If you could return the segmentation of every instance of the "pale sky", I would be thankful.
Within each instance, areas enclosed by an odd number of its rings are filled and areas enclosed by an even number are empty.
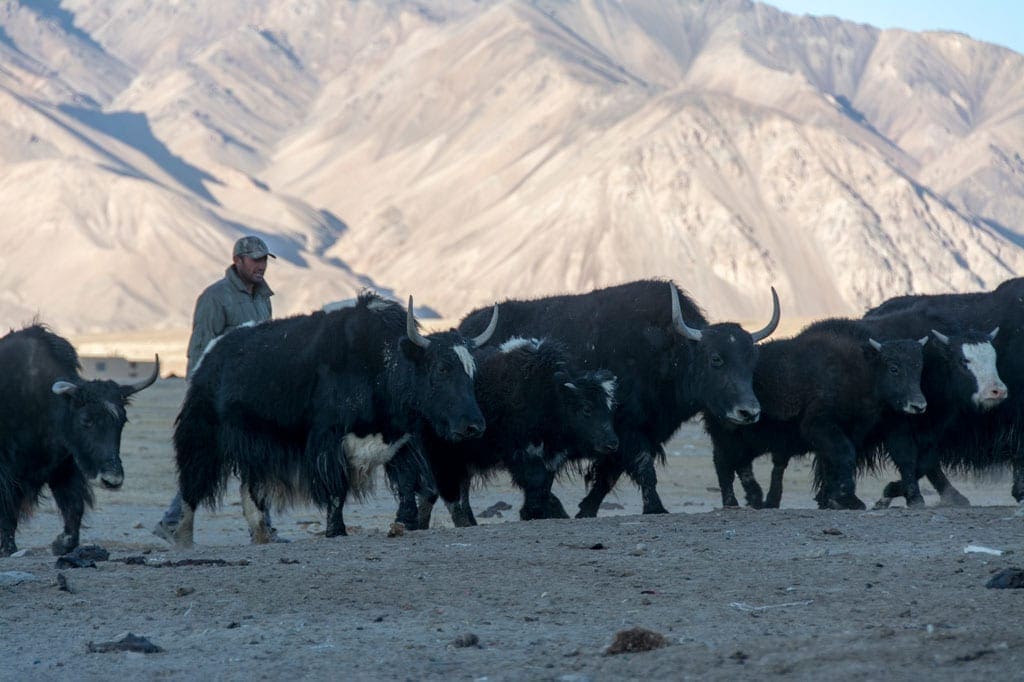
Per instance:
[[[761,0],[788,13],[837,17],[882,28],[901,28],[915,31],[932,30],[949,30],[967,34],[975,39],[998,44],[1024,54],[1024,1],[1015,0],[781,0]]]

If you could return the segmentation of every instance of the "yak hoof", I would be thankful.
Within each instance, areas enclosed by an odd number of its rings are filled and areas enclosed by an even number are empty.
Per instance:
[[[946,507],[957,507],[962,508],[971,506],[970,500],[957,491],[948,491],[945,493],[940,495],[940,501],[937,506]]]
[[[891,497],[886,496],[881,498],[874,504],[873,509],[878,510],[886,509],[890,508],[892,501]]]
[[[597,515],[597,509],[593,508],[580,506],[575,518],[579,519],[584,518],[595,518]]]
[[[545,513],[546,518],[553,519],[566,519],[570,518],[567,512],[558,497],[553,494],[549,494],[547,506]]]
[[[51,550],[55,556],[62,556],[68,553],[77,547],[79,543],[77,538],[63,532],[62,534],[58,535],[51,545]]]
[[[883,498],[890,498],[890,502],[892,498],[905,497],[905,490],[901,481],[892,481],[885,485],[883,492]]]
[[[325,537],[330,537],[347,536],[348,534],[346,528],[344,524],[340,524],[339,526],[331,527],[326,528]]]
[[[645,506],[642,513],[646,515],[649,514],[668,514],[668,511],[662,504],[658,503],[649,507]]]
[[[8,543],[7,542],[0,544],[0,558],[4,557],[8,557],[12,555],[18,551],[15,543],[12,541]]]
[[[907,499],[907,508],[921,509],[925,507],[925,502],[923,496],[917,495],[918,496],[913,496]]]

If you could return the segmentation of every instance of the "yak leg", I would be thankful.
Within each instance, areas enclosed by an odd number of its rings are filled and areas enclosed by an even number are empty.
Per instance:
[[[553,493],[549,492],[546,506],[545,517],[552,519],[566,519],[570,518],[564,506],[558,497]]]
[[[924,473],[931,484],[940,495],[940,500],[939,505],[947,507],[969,507],[971,504],[968,498],[958,491],[949,480],[938,464]]]
[[[22,499],[20,495],[24,493],[6,481],[0,483],[11,485],[5,490],[0,491],[0,500],[3,504],[0,508],[0,557],[9,556],[17,551],[15,538],[19,517],[19,509]]]
[[[665,456],[660,444],[652,447],[644,447],[638,450],[636,456],[625,460],[625,472],[641,490],[643,502],[643,514],[668,514],[656,490],[657,478],[655,467],[656,455]]]
[[[920,469],[921,464],[919,448],[912,435],[904,429],[898,429],[889,435],[885,441],[885,447],[888,454],[900,474],[900,481],[898,486],[889,483],[883,490],[883,498],[875,505],[877,509],[886,506],[886,502],[897,495],[893,493],[902,492],[908,507],[924,507],[925,503],[919,487]]]
[[[508,467],[513,483],[524,492],[524,502],[520,512],[520,519],[529,520],[549,518],[548,512],[551,505],[551,487],[555,476],[539,459],[530,457],[511,462]]]
[[[191,548],[194,543],[194,526],[195,508],[187,501],[183,499],[181,506],[181,514],[179,522],[172,534],[174,545],[179,548]]]
[[[242,483],[240,487],[240,493],[244,515],[249,527],[250,536],[252,544],[267,544],[272,542],[272,535],[264,513],[264,505],[257,501],[247,483]]]
[[[1022,510],[1024,510],[1024,456],[1018,451],[1012,461],[1013,482],[1011,492],[1015,500],[1022,505]]]
[[[0,520],[0,557],[7,557],[17,552],[17,547],[15,543],[15,536],[17,524],[17,515],[12,518],[6,516]]]
[[[737,459],[732,451],[726,452],[727,448],[722,447],[714,442],[713,447],[713,461],[719,485],[719,489],[722,497],[722,505],[726,508],[740,506],[735,495],[734,484],[737,468],[734,463]]]
[[[419,518],[419,510],[417,504],[417,490],[428,490],[434,487],[431,481],[427,480],[430,476],[426,463],[419,460],[411,449],[409,445],[404,445],[394,457],[385,464],[385,472],[398,499],[398,509],[396,513],[396,522],[403,524],[407,530],[414,530],[425,527],[420,525]]]
[[[347,495],[347,485],[344,485],[338,496],[332,496],[329,501],[327,507],[327,525],[325,533],[326,537],[347,536],[347,530],[343,518],[343,508]]]
[[[619,452],[603,457],[592,464],[586,478],[592,486],[584,498],[579,503],[576,518],[596,517],[601,503],[605,497],[611,490],[623,472],[624,468],[621,457],[622,450],[620,445]]]
[[[448,509],[452,519],[453,524],[457,527],[466,527],[479,525],[470,506],[469,495],[470,479],[467,477],[459,480],[459,498],[455,501],[445,503]]]
[[[430,527],[432,512],[438,498],[438,493],[427,494],[417,493],[417,525],[419,529],[424,530]]]
[[[763,491],[756,479],[753,473],[751,461],[745,465],[738,468],[736,473],[743,488],[748,506],[755,509],[759,509],[764,506]]]
[[[68,553],[78,546],[80,529],[86,501],[91,501],[91,494],[87,482],[81,472],[70,458],[58,468],[50,478],[48,483],[64,523],[63,532],[57,536],[51,545],[52,552],[58,556]]]
[[[767,508],[779,508],[781,505],[781,500],[783,493],[783,485],[784,477],[790,457],[784,454],[773,453],[772,458],[773,466],[771,474],[771,480],[768,495],[764,505]]]
[[[855,494],[856,449],[837,424],[827,420],[811,420],[800,427],[816,454],[821,475],[818,499],[820,507],[836,509],[866,509],[865,505]]]

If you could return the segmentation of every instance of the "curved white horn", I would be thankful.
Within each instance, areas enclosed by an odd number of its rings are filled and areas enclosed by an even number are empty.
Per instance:
[[[498,321],[498,314],[499,308],[497,303],[495,303],[491,319],[486,329],[479,335],[471,339],[473,344],[478,347],[482,346],[487,343],[496,329]]]
[[[773,309],[772,316],[768,324],[763,328],[755,332],[751,333],[752,340],[756,343],[766,338],[774,332],[778,325],[780,320],[780,306],[778,296],[774,287],[771,287],[771,292],[773,304]]]
[[[430,344],[430,340],[422,336],[418,329],[413,310],[413,296],[410,294],[407,312],[407,335],[412,342],[423,348],[427,348]]]
[[[676,287],[672,282],[669,282],[672,306],[672,317],[673,325],[677,332],[691,340],[699,342],[702,338],[702,331],[687,326],[682,317],[680,304]]]

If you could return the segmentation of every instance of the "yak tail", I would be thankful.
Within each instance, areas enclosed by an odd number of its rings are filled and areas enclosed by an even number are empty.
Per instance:
[[[213,509],[222,496],[232,467],[218,443],[218,428],[215,407],[209,396],[194,384],[187,394],[181,410],[176,420],[173,437],[178,475],[179,490],[184,501],[194,509],[202,503]]]

